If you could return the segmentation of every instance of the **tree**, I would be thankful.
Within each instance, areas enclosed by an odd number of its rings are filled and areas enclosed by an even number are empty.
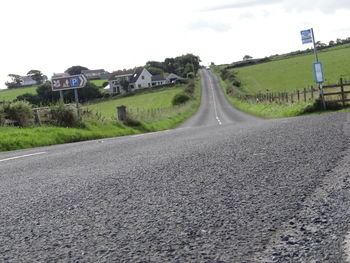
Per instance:
[[[64,72],[67,73],[70,75],[76,75],[81,74],[82,70],[88,70],[88,68],[81,66],[73,66],[69,68]]]
[[[162,75],[164,72],[162,69],[155,67],[146,67],[147,70],[153,75]]]
[[[249,55],[245,55],[243,58],[243,61],[251,60],[253,57]]]
[[[129,86],[130,82],[125,78],[121,78],[123,79],[119,80],[119,84],[120,84],[122,88],[126,93],[129,92]]]
[[[43,75],[41,71],[37,70],[30,70],[27,74],[27,76],[31,77],[32,79],[36,81],[38,85],[40,85],[47,80],[47,76]]]
[[[335,41],[331,40],[329,43],[329,46],[334,46],[335,45]]]
[[[21,77],[20,75],[12,74],[7,75],[11,78],[11,79],[10,83],[9,81],[5,82],[5,84],[8,88],[9,89],[13,89],[22,87],[21,86],[21,81],[22,83]]]

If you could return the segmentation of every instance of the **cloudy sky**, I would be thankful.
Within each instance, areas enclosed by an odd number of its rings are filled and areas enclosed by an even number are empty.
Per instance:
[[[31,69],[39,69],[50,78],[54,72],[62,72],[72,65],[80,65],[93,69],[104,69],[110,71],[144,65],[149,60],[161,61],[168,57],[173,57],[188,53],[193,53],[201,57],[204,65],[214,62],[218,64],[229,63],[242,59],[244,55],[250,55],[256,58],[307,48],[311,45],[301,45],[300,31],[313,27],[316,39],[326,43],[337,38],[350,38],[350,0],[217,0],[178,0],[174,1],[160,0],[33,0],[0,0],[0,30],[1,34],[0,65],[0,88],[5,88],[4,84],[9,73],[24,75]]]

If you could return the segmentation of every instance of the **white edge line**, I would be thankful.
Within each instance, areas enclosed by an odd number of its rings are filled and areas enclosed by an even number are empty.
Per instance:
[[[39,155],[45,154],[48,152],[39,152],[37,153],[29,154],[25,155],[12,157],[4,159],[1,159],[0,162],[2,162],[18,159],[28,157]]]

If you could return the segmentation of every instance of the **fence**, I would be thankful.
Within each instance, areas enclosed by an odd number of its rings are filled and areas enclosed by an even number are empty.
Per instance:
[[[305,102],[319,98],[319,89],[311,86],[302,90],[297,90],[293,92],[265,93],[266,94],[242,95],[238,96],[240,100],[256,102],[268,102],[272,103],[274,102],[285,103],[289,103],[291,104],[301,102]],[[350,81],[345,82],[341,78],[338,84],[331,84],[323,86],[324,91],[325,103],[337,103],[341,102],[344,107],[346,106],[346,102],[350,101],[347,97],[347,94],[350,94]]]

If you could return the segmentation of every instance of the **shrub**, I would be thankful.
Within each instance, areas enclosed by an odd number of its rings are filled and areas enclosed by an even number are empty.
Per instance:
[[[70,127],[78,126],[79,124],[79,120],[74,106],[68,106],[61,102],[60,102],[52,106],[51,105],[51,109],[52,121],[55,126]]]
[[[5,115],[6,117],[5,111],[5,107],[4,109],[5,104],[0,104],[0,126],[6,125],[5,124]]]
[[[27,101],[32,104],[37,105],[39,105],[41,101],[40,102],[40,97],[37,95],[32,94],[28,93],[24,93],[26,94],[23,94],[17,97],[16,100],[21,101]]]
[[[195,84],[193,80],[191,80],[189,84],[188,84],[184,90],[185,93],[191,95],[193,95],[195,90]]]
[[[31,125],[33,121],[33,116],[32,107],[29,102],[23,101],[18,101],[5,105],[4,110],[4,112],[9,120],[15,121],[15,125],[17,125],[21,127],[26,127]]]
[[[108,80],[107,82],[106,80],[104,83],[103,81],[102,87],[104,88],[108,86],[109,84]]]
[[[173,98],[172,101],[172,105],[174,105],[174,106],[182,104],[190,100],[191,98],[190,96],[184,93],[178,93],[180,94],[176,94]]]

